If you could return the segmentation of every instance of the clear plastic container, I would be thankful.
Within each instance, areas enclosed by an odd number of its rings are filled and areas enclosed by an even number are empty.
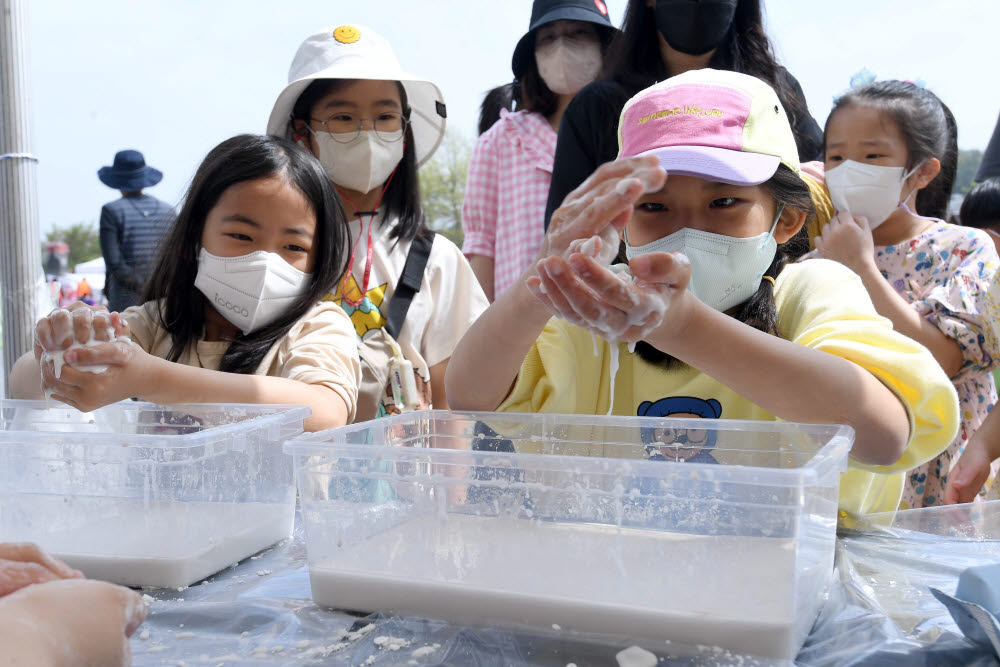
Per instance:
[[[181,587],[190,585],[289,536],[294,516],[295,488],[290,458],[280,450],[283,442],[301,433],[310,409],[298,406],[211,404],[168,406],[125,401],[86,414],[55,402],[0,400],[0,541],[33,541],[91,577],[132,586]]]
[[[715,420],[440,412],[410,413],[335,430],[303,435],[284,445],[294,458],[303,516],[313,597],[317,603],[335,608],[437,617],[466,624],[575,632],[658,647],[712,645],[736,652],[793,659],[812,625],[832,575],[840,474],[845,468],[854,433],[849,427]]]

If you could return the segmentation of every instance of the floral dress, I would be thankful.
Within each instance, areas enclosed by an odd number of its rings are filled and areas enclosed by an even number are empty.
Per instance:
[[[992,329],[993,309],[987,304],[987,292],[1000,266],[1000,259],[989,236],[980,230],[952,225],[936,219],[933,224],[915,238],[899,244],[876,247],[876,263],[885,278],[910,304],[914,309],[960,346],[964,362],[959,372],[952,379],[958,395],[963,422],[956,438],[941,455],[911,472],[904,487],[900,509],[941,505],[948,474],[969,440],[985,419],[997,398],[992,371],[1000,361],[1000,355]],[[979,498],[1000,499],[1000,484],[995,483],[998,464],[994,463],[993,470]]]

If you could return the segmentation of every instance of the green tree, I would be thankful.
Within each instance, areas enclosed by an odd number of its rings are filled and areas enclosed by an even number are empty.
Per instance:
[[[979,150],[974,149],[972,150],[959,150],[958,157],[956,178],[954,187],[952,191],[955,194],[967,194],[972,188],[976,171],[982,159],[983,153]]]
[[[420,171],[420,181],[422,205],[430,226],[433,230],[447,237],[461,247],[463,236],[461,224],[461,217],[467,172],[472,151],[472,142],[456,131],[449,131],[433,157]]]
[[[103,255],[100,246],[99,234],[95,222],[78,222],[65,227],[54,227],[45,234],[45,243],[61,241],[67,244],[70,250],[68,262],[69,270],[74,270],[77,264],[92,260]]]

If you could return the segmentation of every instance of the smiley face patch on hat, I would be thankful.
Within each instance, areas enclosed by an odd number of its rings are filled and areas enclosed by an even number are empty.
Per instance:
[[[351,44],[357,42],[360,38],[360,31],[354,26],[338,26],[333,32],[333,36],[336,41],[342,44]]]

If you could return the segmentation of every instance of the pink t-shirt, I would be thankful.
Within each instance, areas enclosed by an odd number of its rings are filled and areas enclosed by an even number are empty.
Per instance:
[[[494,299],[510,287],[535,258],[544,236],[544,217],[556,145],[557,134],[542,115],[529,111],[509,112],[502,109],[500,119],[479,138],[470,161],[462,217],[465,239],[462,251],[467,255],[478,255],[494,258]]]

